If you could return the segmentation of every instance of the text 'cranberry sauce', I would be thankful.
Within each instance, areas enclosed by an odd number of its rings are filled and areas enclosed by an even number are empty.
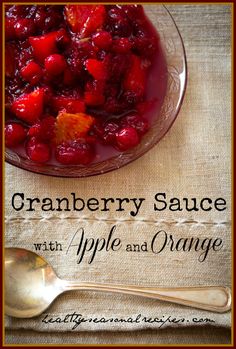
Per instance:
[[[86,165],[104,160],[137,146],[144,135],[152,125],[153,118],[157,117],[165,95],[167,75],[166,65],[157,33],[145,15],[141,5],[57,5],[45,6],[7,5],[5,12],[5,46],[6,116],[5,137],[6,147],[12,148],[16,153],[37,163],[53,163],[59,165]]]

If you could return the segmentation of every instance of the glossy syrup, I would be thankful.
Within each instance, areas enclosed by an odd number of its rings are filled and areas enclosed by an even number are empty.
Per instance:
[[[150,129],[158,116],[166,93],[167,81],[167,66],[164,53],[156,29],[152,24],[146,16],[146,19],[148,29],[156,39],[157,43],[157,50],[155,54],[152,58],[152,64],[148,71],[146,90],[145,97],[145,102],[147,102],[148,106],[142,115],[148,121]],[[95,147],[95,151],[96,155],[93,161],[94,163],[104,161],[115,156],[122,153],[112,146],[104,145],[100,142],[96,142]],[[19,155],[23,158],[27,158],[24,145],[13,148],[13,150]],[[52,150],[52,155],[51,159],[47,163],[56,166],[64,167],[63,165],[58,163],[55,159]],[[127,110],[127,114],[131,111]],[[119,117],[116,114],[115,118]],[[112,114],[110,117],[114,117]]]

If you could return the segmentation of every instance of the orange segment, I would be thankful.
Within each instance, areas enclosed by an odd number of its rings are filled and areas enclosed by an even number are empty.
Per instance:
[[[58,115],[56,119],[55,136],[55,140],[57,144],[59,144],[65,141],[75,140],[86,135],[94,122],[94,118],[91,116],[87,114],[83,113],[71,114],[64,111],[61,111]]]
[[[97,31],[97,29],[101,28],[104,23],[106,14],[105,5],[65,5],[65,16],[68,23],[72,31],[79,34],[80,38],[84,38],[88,36]]]

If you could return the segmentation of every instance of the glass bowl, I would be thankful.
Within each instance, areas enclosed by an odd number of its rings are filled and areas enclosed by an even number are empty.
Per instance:
[[[165,56],[167,68],[167,84],[165,96],[157,117],[154,117],[152,125],[148,132],[144,135],[139,145],[132,149],[114,156],[106,160],[90,164],[86,166],[74,165],[63,167],[63,166],[48,164],[40,164],[34,163],[28,159],[20,156],[10,149],[5,149],[5,160],[9,163],[23,169],[33,172],[46,175],[61,177],[74,177],[78,178],[102,174],[119,168],[139,158],[157,144],[169,130],[176,118],[180,110],[185,92],[187,79],[187,70],[185,50],[181,36],[173,19],[166,7],[162,5],[145,5],[144,8],[147,16],[158,32],[163,52]]]

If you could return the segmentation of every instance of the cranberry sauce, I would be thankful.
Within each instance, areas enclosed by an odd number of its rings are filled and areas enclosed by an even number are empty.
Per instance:
[[[5,73],[6,89],[5,93],[6,115],[5,138],[6,147],[11,148],[23,157],[38,163],[51,163],[63,166],[74,165],[83,165],[104,160],[137,146],[158,115],[165,95],[167,78],[166,63],[157,32],[145,15],[141,5],[50,5],[35,6],[15,5],[6,7],[5,16]]]

